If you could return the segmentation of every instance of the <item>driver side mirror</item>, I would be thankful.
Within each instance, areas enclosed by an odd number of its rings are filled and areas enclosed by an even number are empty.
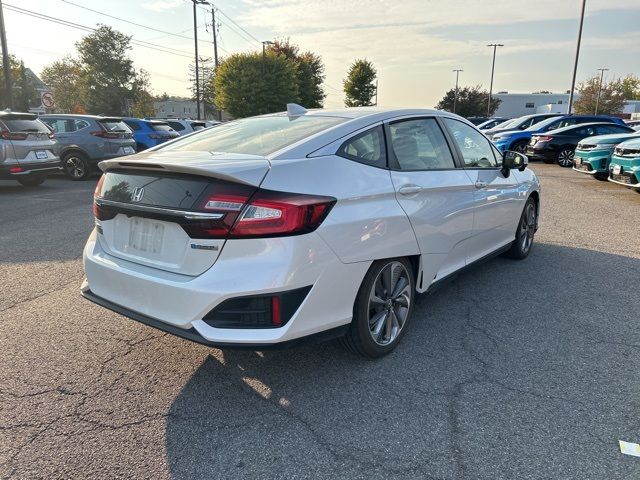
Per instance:
[[[507,150],[503,153],[502,164],[502,173],[505,177],[505,178],[509,177],[511,169],[518,169],[519,171],[523,171],[527,168],[528,164],[528,157],[521,153]]]

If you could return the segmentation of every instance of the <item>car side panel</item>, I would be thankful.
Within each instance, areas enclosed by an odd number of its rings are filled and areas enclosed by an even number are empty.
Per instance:
[[[331,196],[337,198],[337,203],[319,228],[318,233],[335,253],[342,262],[348,263],[419,254],[420,252],[413,230],[405,213],[397,201],[389,171],[362,164],[334,155],[297,160],[278,160],[274,162],[261,187],[266,189]]]

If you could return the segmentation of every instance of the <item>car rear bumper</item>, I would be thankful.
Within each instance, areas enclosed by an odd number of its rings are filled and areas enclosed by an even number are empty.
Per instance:
[[[84,296],[95,302],[132,318],[190,339],[217,346],[242,345],[268,345],[286,342],[343,326],[351,321],[354,300],[362,280],[372,262],[342,263],[316,233],[294,237],[235,240],[227,241],[214,265],[199,276],[192,277],[148,267],[109,255],[102,248],[94,230],[86,245],[83,258],[87,278],[81,288]],[[202,320],[208,313],[225,300],[243,296],[277,293],[308,286],[313,286],[301,305],[285,325],[275,328],[215,328]]]
[[[48,174],[57,172],[61,169],[60,162],[57,158],[55,161],[20,163],[22,164],[14,163],[7,165],[0,165],[0,178],[9,179],[13,179],[32,174]],[[19,167],[21,171],[11,171]]]
[[[543,161],[555,161],[556,157],[556,152],[552,150],[548,149],[536,149],[529,147],[526,150],[525,154],[528,158],[532,160]]]

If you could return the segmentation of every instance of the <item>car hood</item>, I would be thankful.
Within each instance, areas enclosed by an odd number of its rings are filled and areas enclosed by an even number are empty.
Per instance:
[[[618,145],[619,148],[632,149],[640,149],[640,138],[633,138],[635,139],[628,140],[623,142]]]
[[[521,130],[501,130],[494,134],[494,136],[507,137],[511,137],[519,134],[523,134],[525,132]]]

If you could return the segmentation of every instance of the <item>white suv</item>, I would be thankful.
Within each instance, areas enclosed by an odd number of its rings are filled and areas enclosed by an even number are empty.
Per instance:
[[[294,342],[309,336],[343,336],[347,345],[364,356],[377,357],[392,351],[406,331],[417,292],[425,292],[446,277],[490,255],[505,252],[516,258],[526,258],[531,248],[540,209],[539,183],[534,173],[526,168],[526,156],[500,153],[471,123],[446,112],[412,109],[400,110],[356,109],[310,111],[292,106],[290,112],[229,122],[130,157],[100,163],[104,173],[96,189],[94,203],[96,226],[83,251],[86,279],[81,288],[84,297],[141,322],[202,343],[218,346],[264,346]]]

